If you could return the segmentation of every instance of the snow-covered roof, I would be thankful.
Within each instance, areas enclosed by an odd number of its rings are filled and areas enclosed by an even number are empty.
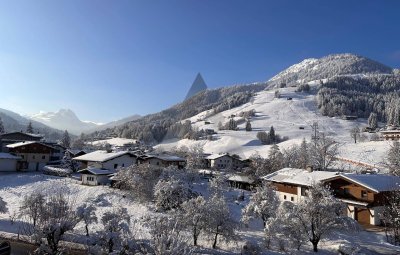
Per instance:
[[[229,176],[228,180],[231,181],[247,183],[251,184],[255,182],[256,181],[252,178],[248,176],[242,175],[235,175],[230,177]]]
[[[10,148],[15,148],[28,145],[33,144],[38,144],[54,149],[52,146],[36,141],[25,141],[21,142],[10,144],[5,147]]]
[[[268,181],[293,184],[305,186],[310,186],[314,183],[324,181],[333,177],[337,176],[338,174],[337,172],[323,171],[314,171],[310,172],[306,170],[302,169],[290,168],[285,168],[265,176],[262,178]]]
[[[73,158],[73,160],[81,161],[100,162],[105,162],[124,155],[128,154],[133,156],[132,152],[126,151],[112,152],[108,152],[104,150],[98,150],[84,155]]]
[[[376,192],[390,191],[400,189],[400,177],[388,175],[380,174],[340,174],[340,175],[336,177],[342,177],[347,180],[358,184],[364,187],[372,190]],[[336,178],[331,178],[334,179]]]
[[[13,155],[9,153],[0,153],[0,159],[12,159],[17,160],[21,159],[20,157]]]
[[[79,171],[78,172],[82,174],[86,174],[90,173],[88,174],[99,175],[108,175],[113,174],[116,172],[114,171],[105,169],[91,168],[87,168]]]
[[[90,144],[94,145],[109,144],[113,146],[122,146],[130,144],[134,144],[137,143],[137,140],[124,138],[111,138],[107,139],[90,142]]]
[[[212,160],[218,159],[218,158],[226,156],[230,157],[229,156],[228,154],[213,154],[209,156],[207,156],[207,159]]]
[[[5,147],[9,148],[14,148],[22,146],[36,143],[36,141],[27,141],[25,142],[21,142],[10,144]]]
[[[383,131],[379,131],[382,133],[400,133],[400,130],[385,130]]]

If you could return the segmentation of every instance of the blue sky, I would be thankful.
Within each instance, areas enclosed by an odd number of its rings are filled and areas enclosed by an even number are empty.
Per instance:
[[[0,2],[0,107],[24,114],[31,114],[41,111],[56,111],[61,108],[71,108],[83,120],[105,122],[131,115],[156,112],[182,101],[197,72],[201,72],[208,86],[212,88],[247,82],[264,81],[285,68],[306,58],[324,56],[328,54],[349,52],[364,55],[393,67],[400,67],[400,1],[305,1],[191,0],[171,0],[165,1],[139,0],[85,0],[40,0],[36,1],[4,0]]]

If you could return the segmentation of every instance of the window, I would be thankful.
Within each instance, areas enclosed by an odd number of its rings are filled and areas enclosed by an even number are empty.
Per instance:
[[[21,155],[21,158],[24,159],[24,155]]]
[[[42,159],[45,159],[47,157],[44,155],[43,154]]]
[[[124,167],[124,163],[123,162],[122,167]]]
[[[294,197],[291,197],[291,201],[293,202],[294,201]]]
[[[361,197],[363,198],[367,198],[368,196],[367,191],[366,190],[362,190],[361,193]]]
[[[344,188],[344,193],[345,195],[349,195],[350,194],[350,190],[348,188]]]
[[[35,159],[35,155],[33,155],[32,158]]]
[[[87,181],[94,181],[94,177],[92,176],[88,176],[87,179]]]
[[[115,170],[118,166],[118,164],[114,164],[114,168]]]
[[[306,188],[305,187],[301,187],[301,196],[306,196]]]
[[[284,196],[284,200],[288,199],[287,198],[285,194]]]

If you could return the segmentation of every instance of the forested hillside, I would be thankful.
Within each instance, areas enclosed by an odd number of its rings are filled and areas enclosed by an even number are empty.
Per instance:
[[[334,54],[318,59],[307,59],[284,70],[269,80],[269,87],[278,86],[282,84],[291,85],[297,85],[311,81],[330,78],[335,76],[357,74],[393,74],[393,69],[373,60],[360,56],[352,54]]]
[[[180,121],[195,115],[206,110],[213,109],[215,113],[223,111],[243,104],[249,101],[254,93],[261,91],[266,88],[266,83],[258,83],[247,85],[239,85],[210,90],[203,91],[183,102],[158,113],[148,115],[120,126],[91,134],[92,137],[103,137],[115,135],[119,137],[139,139],[147,143],[155,143],[160,142],[165,138],[180,138],[187,137],[192,131],[190,123],[180,123]]]
[[[322,84],[318,92],[317,100],[318,102],[318,107],[323,115],[330,116],[355,115],[359,117],[368,118],[371,112],[377,113],[378,120],[383,121],[387,121],[391,124],[398,124],[400,116],[400,75],[372,75],[364,77],[350,76],[335,77]]]

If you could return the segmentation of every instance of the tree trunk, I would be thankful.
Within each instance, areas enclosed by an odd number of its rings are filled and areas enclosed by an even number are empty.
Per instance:
[[[198,228],[194,227],[193,234],[193,242],[194,246],[197,246],[197,241],[199,233],[198,235],[197,230],[197,229]]]
[[[108,248],[110,254],[111,253],[113,252],[113,248],[114,244],[112,239],[111,237],[108,243],[109,248],[108,246],[109,250]]]
[[[312,241],[313,246],[313,250],[314,252],[318,252],[318,241]]]
[[[85,227],[86,231],[86,236],[90,236],[89,235],[88,225],[86,223]]]
[[[218,231],[215,235],[214,241],[212,247],[214,250],[216,247],[218,235]]]

